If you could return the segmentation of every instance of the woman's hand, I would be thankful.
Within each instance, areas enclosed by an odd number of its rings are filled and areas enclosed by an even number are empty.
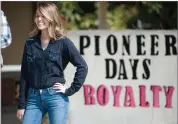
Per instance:
[[[54,84],[53,89],[57,89],[56,93],[57,92],[65,93],[66,87],[62,84],[57,82],[57,83]]]
[[[22,121],[24,115],[25,109],[21,109],[17,110],[17,115],[16,115],[19,120]]]

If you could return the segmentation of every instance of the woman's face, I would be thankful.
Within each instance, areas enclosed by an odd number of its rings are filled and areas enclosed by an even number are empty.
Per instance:
[[[38,10],[36,12],[35,18],[35,22],[39,30],[44,30],[48,28],[49,24],[48,20],[47,20],[43,14]]]

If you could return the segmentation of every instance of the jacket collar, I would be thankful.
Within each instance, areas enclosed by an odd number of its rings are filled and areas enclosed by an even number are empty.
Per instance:
[[[37,35],[37,37],[36,35],[34,39],[35,41],[35,45],[38,49],[43,50],[41,44],[41,40],[39,35]],[[47,47],[47,48],[51,47],[54,43],[55,44],[56,41],[52,40],[51,39]]]

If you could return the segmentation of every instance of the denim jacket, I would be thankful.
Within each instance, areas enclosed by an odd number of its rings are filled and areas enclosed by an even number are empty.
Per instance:
[[[20,88],[20,100],[18,108],[20,109],[24,109],[25,107],[27,94],[29,87],[37,89],[43,89],[51,87],[57,82],[64,84],[65,80],[63,72],[64,70],[70,61],[76,68],[75,76],[71,85],[65,92],[64,95],[69,96],[70,96],[77,92],[82,86],[86,78],[88,71],[88,67],[85,61],[82,57],[77,49],[69,38],[63,36],[61,39],[55,41],[51,39],[46,49],[42,50],[40,38],[39,36],[35,36],[28,39],[25,44],[21,67]]]

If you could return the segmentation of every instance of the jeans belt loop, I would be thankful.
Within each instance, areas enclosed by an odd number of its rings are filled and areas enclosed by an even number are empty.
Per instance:
[[[50,88],[51,87],[47,88],[48,94],[50,92]]]
[[[33,94],[35,94],[35,90],[36,89],[32,88]]]

